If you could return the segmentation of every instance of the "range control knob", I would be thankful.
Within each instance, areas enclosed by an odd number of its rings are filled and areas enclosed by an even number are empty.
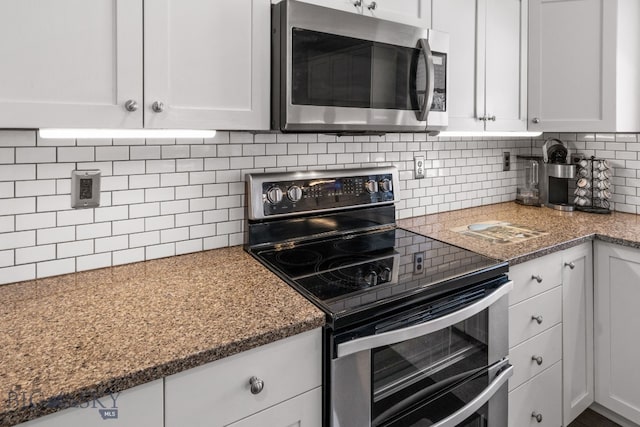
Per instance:
[[[292,186],[287,189],[287,195],[289,199],[293,202],[297,202],[301,200],[303,195],[303,191],[302,190],[299,186],[295,185]]]
[[[272,186],[274,187],[269,188],[266,193],[268,202],[274,205],[282,201],[283,197],[283,193],[281,189],[276,186]]]
[[[392,184],[390,180],[386,178],[382,180],[381,180],[379,184],[380,190],[386,193],[392,191]]]
[[[378,183],[374,180],[373,180],[369,179],[371,180],[366,181],[365,186],[366,191],[369,193],[376,193],[378,190]]]

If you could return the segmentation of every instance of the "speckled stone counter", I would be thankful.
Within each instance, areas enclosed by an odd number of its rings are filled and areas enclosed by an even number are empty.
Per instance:
[[[0,293],[0,426],[9,426],[53,412],[57,409],[134,386],[324,325],[323,313],[238,247],[235,247],[1,286]]]
[[[511,266],[546,254],[565,249],[595,238],[627,246],[640,247],[640,216],[614,212],[609,215],[593,214],[581,212],[563,212],[544,207],[530,207],[510,202],[399,220],[398,224],[402,227],[476,252],[496,259],[508,260]],[[492,243],[451,231],[455,228],[493,220],[528,226],[533,229],[547,232],[549,234],[514,243]]]

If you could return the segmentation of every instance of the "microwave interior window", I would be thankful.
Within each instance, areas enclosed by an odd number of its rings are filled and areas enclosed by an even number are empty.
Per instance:
[[[292,104],[304,105],[406,110],[419,110],[417,88],[424,88],[426,76],[423,62],[418,49],[329,34],[297,28],[293,28],[292,43]]]

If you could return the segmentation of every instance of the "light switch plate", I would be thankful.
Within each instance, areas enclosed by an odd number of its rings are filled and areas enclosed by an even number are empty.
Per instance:
[[[101,170],[73,170],[71,176],[71,208],[89,208],[98,207],[100,203],[100,186]]]
[[[415,179],[420,179],[425,177],[425,157],[423,156],[416,156],[418,157],[414,157],[414,169]]]

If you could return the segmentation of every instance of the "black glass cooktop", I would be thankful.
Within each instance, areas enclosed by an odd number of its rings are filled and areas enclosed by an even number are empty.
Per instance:
[[[399,228],[390,228],[381,230],[349,234],[318,240],[280,245],[265,249],[253,249],[254,255],[327,313],[330,324],[346,317],[353,318],[372,310],[380,313],[381,308],[392,308],[399,304],[404,305],[490,279],[507,271],[507,264],[443,242]]]

